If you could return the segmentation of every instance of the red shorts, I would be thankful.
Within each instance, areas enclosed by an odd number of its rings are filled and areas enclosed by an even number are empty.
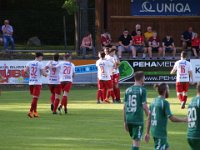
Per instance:
[[[52,84],[50,84],[48,85],[50,90],[53,95],[54,93],[60,95],[61,94],[61,90],[62,90],[60,83],[59,85]]]
[[[104,88],[108,89],[112,89],[113,87],[112,80],[106,80],[108,81],[101,80],[97,81],[99,82],[99,86],[98,84],[99,89],[106,89]]]
[[[42,87],[42,85],[31,85],[29,86],[30,92],[31,95],[39,97],[40,96],[40,92]]]
[[[120,74],[118,73],[119,74],[115,74],[112,76],[113,84],[115,85],[119,83]]]
[[[72,86],[72,82],[65,81],[67,82],[61,82],[61,84],[62,90],[67,92],[68,94]]]
[[[188,92],[189,84],[189,82],[176,82],[176,91],[181,93],[182,92]]]

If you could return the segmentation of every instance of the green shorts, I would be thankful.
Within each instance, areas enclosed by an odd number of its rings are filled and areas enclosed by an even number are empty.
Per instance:
[[[167,141],[167,138],[158,138],[154,137],[153,140],[154,138],[154,150],[165,150],[170,147],[169,146],[169,145]]]
[[[188,138],[188,142],[190,146],[191,150],[199,150],[200,148],[200,139],[192,139]]]
[[[143,125],[137,125],[131,124],[127,124],[127,125],[129,132],[130,135],[133,140],[141,140],[142,139],[143,131]]]

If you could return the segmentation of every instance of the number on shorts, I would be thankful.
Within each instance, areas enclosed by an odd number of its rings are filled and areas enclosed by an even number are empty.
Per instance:
[[[70,74],[71,72],[71,67],[69,66],[64,66],[64,69],[63,74]]]

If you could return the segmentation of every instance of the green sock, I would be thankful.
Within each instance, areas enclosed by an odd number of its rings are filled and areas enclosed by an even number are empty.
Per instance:
[[[137,147],[133,146],[132,149],[133,150],[139,150],[139,147]]]

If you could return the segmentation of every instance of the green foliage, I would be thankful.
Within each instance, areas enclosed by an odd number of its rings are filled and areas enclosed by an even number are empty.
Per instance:
[[[66,9],[69,15],[70,15],[74,14],[77,10],[78,8],[76,0],[65,0],[65,1],[62,7]]]

